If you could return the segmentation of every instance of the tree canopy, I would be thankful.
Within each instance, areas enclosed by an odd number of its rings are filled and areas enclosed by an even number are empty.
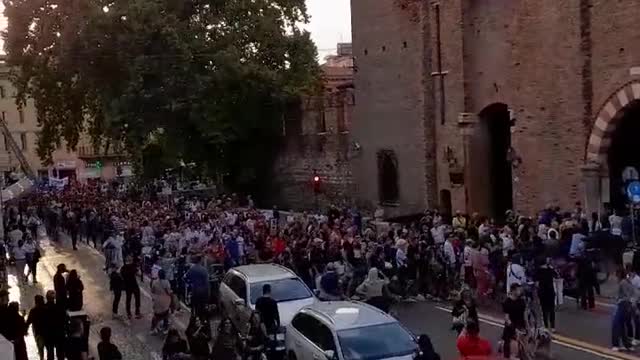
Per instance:
[[[4,37],[8,65],[16,67],[13,75],[19,106],[29,97],[35,100],[41,132],[38,142],[38,152],[43,161],[51,161],[51,154],[62,141],[74,149],[83,134],[89,134],[95,146],[116,142],[123,144],[135,162],[141,163],[147,146],[153,144],[152,154],[196,163],[207,174],[227,174],[236,183],[248,183],[256,179],[268,164],[282,129],[282,120],[288,103],[316,86],[318,78],[317,51],[307,32],[299,26],[307,21],[305,0],[3,0],[8,24]]]

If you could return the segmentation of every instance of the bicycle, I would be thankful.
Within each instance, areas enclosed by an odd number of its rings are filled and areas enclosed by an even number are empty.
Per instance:
[[[533,360],[539,358],[540,355],[544,354],[544,356],[549,357],[550,346],[551,342],[551,337],[546,329],[542,320],[542,309],[537,294],[537,288],[534,282],[528,282],[524,288],[525,310],[526,329],[522,330],[518,330],[518,334],[517,338],[519,357],[522,360]]]

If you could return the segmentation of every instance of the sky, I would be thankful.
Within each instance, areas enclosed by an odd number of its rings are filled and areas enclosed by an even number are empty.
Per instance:
[[[318,47],[319,57],[321,59],[330,54],[335,53],[337,42],[351,42],[350,0],[306,0],[307,4],[308,12],[311,18],[309,23],[304,27],[310,31],[313,39]],[[6,19],[0,15],[0,29],[6,28]],[[4,7],[0,1],[0,13],[4,11]]]
[[[309,23],[306,27],[311,33],[313,39],[317,45],[320,59],[329,54],[335,53],[337,42],[351,42],[350,0],[306,0],[308,12],[311,18]]]

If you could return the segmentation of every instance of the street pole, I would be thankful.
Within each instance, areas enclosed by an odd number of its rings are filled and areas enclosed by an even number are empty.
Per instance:
[[[0,241],[4,241],[5,239],[4,222],[4,206],[3,202],[2,191],[4,190],[5,184],[4,173],[0,173]]]

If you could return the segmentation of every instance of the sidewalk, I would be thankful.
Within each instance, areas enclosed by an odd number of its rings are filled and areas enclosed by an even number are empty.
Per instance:
[[[99,341],[99,330],[103,327],[108,326],[112,328],[112,341],[119,347],[124,359],[131,360],[156,360],[161,358],[161,349],[165,337],[153,336],[149,334],[152,314],[148,282],[141,283],[141,310],[144,318],[128,320],[113,319],[111,312],[112,300],[107,274],[103,271],[104,265],[104,259],[101,253],[90,247],[82,245],[78,251],[71,250],[70,242],[66,236],[61,236],[61,244],[52,243],[47,239],[41,239],[41,244],[43,252],[43,257],[38,265],[38,285],[31,284],[18,286],[14,268],[10,269],[9,282],[11,287],[10,292],[10,301],[19,301],[21,309],[26,315],[33,305],[35,295],[40,294],[44,295],[47,290],[53,289],[53,276],[58,263],[65,263],[69,270],[76,269],[80,275],[85,287],[84,294],[84,309],[91,320],[90,339],[90,355],[97,358],[96,346]],[[189,319],[189,312],[184,310],[175,314],[172,320],[172,325],[182,331],[186,329]],[[30,359],[38,359],[37,349],[30,328],[29,335],[26,340]],[[120,305],[120,314],[125,314],[125,297],[123,293]]]

